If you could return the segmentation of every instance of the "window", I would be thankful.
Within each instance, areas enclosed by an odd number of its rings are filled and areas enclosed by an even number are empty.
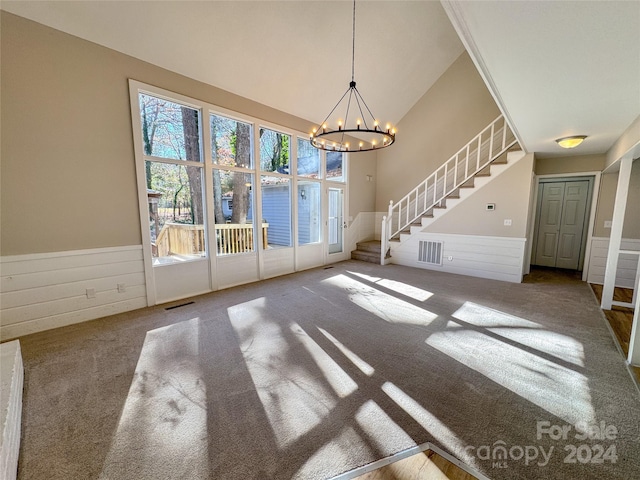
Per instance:
[[[265,248],[292,247],[292,220],[291,216],[292,206],[291,200],[290,149],[290,135],[265,128],[260,128],[260,164],[262,172],[269,172],[271,175],[261,175],[262,220],[267,226],[267,231]]]
[[[202,162],[200,124],[200,111],[157,97],[145,94],[139,94],[143,146],[145,157],[145,167],[151,246],[154,265],[159,265],[197,259],[206,256],[205,227],[205,215],[203,197],[204,188]]]
[[[225,117],[211,114],[210,118],[211,140],[212,144],[214,212],[216,239],[216,251],[218,255],[226,255],[253,252],[256,247],[253,220],[253,184],[252,125]]]
[[[176,95],[131,80],[134,109],[135,137],[138,179],[142,196],[146,185],[146,209],[141,203],[142,215],[149,214],[148,234],[144,233],[144,243],[150,246],[152,264],[156,266],[200,259],[209,255],[208,248],[214,250],[216,256],[240,255],[255,252],[259,249],[281,249],[321,243],[327,238],[329,227],[326,223],[327,193],[330,189],[345,189],[336,183],[345,182],[345,156],[340,152],[327,152],[315,149],[304,134],[291,132],[284,128],[260,125],[255,119],[224,110],[204,102]],[[275,255],[283,259],[296,258],[283,250]],[[322,249],[320,244],[315,250],[306,249],[319,257]],[[331,227],[331,240],[336,242],[335,228]],[[237,265],[237,262],[223,262],[219,265]],[[192,267],[204,271],[196,261]]]
[[[344,172],[344,155],[342,152],[326,151],[326,178],[329,180],[342,182],[345,181]]]
[[[145,94],[139,94],[142,129],[143,146],[145,155],[168,159],[201,162],[199,118],[199,111],[189,107],[163,99]]]
[[[297,172],[298,176],[313,178],[320,178],[320,151],[311,145],[311,143],[307,140],[298,138],[297,145]]]
[[[267,241],[266,248],[290,247],[292,244],[291,194],[289,178],[262,175],[261,180],[262,208],[262,218],[267,230]]]
[[[286,134],[281,133],[265,128],[260,128],[260,164],[262,172],[275,172],[285,174],[289,174],[290,145],[290,136]]]

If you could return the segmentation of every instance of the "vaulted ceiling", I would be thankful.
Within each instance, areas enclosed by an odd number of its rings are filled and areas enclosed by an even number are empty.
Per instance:
[[[604,153],[640,113],[640,1],[541,1],[485,1],[481,2],[431,1],[362,1],[357,2],[355,77],[360,91],[379,120],[397,123],[458,56],[467,48],[501,107],[511,121],[527,151],[548,155]],[[2,9],[312,121],[321,121],[348,86],[351,76],[352,1],[339,1],[27,1],[2,1]],[[570,134],[590,135],[583,145],[574,151],[562,151],[552,140]]]

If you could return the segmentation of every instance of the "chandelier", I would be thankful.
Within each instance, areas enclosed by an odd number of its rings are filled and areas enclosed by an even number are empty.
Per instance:
[[[396,131],[389,123],[383,129],[379,122],[370,110],[356,86],[354,73],[355,55],[355,35],[356,15],[355,0],[353,5],[352,62],[352,77],[347,90],[322,122],[319,127],[315,127],[310,135],[310,143],[316,148],[329,151],[352,152],[361,152],[379,149],[387,147],[394,143]],[[346,110],[343,116],[337,118],[337,129],[331,128],[327,122],[334,113],[342,111],[337,109],[346,102]],[[356,111],[350,119],[350,110],[352,103]]]

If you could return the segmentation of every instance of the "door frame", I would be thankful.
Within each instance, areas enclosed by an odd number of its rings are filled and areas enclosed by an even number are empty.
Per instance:
[[[536,237],[536,224],[539,207],[539,201],[538,194],[541,181],[544,183],[555,180],[559,181],[576,180],[576,177],[584,177],[590,179],[593,183],[591,191],[588,221],[586,228],[587,236],[583,240],[586,244],[584,250],[584,256],[582,274],[582,280],[587,281],[590,264],[590,256],[592,240],[600,188],[602,171],[587,171],[581,172],[550,174],[535,175],[534,181],[533,198],[531,204],[529,235],[528,241],[529,247],[527,254],[527,271],[529,271],[535,249]]]

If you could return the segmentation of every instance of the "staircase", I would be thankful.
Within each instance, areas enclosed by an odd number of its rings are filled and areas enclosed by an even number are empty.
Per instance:
[[[390,202],[388,213],[382,221],[380,249],[375,251],[378,255],[377,264],[385,264],[390,257],[390,249],[392,242],[402,242],[412,235],[422,230],[438,217],[444,214],[448,202],[452,204],[461,202],[467,190],[475,188],[489,181],[483,177],[490,177],[492,168],[507,168],[508,157],[507,152],[517,147],[517,141],[502,114],[492,122],[467,144],[398,202]],[[364,252],[373,253],[371,245],[365,246],[363,251],[358,243],[358,250],[352,252],[352,258],[364,259]]]
[[[373,240],[369,241],[359,242],[356,245],[358,249],[351,251],[351,258],[355,260],[365,261],[370,263],[381,264],[381,241],[377,240]],[[389,255],[389,252],[386,253]]]

